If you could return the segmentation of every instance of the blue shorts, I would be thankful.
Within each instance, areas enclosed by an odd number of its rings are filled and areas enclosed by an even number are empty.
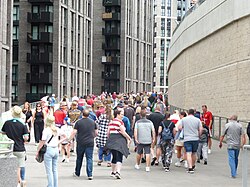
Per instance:
[[[195,153],[197,152],[199,141],[198,140],[196,141],[190,141],[184,142],[184,147],[187,153],[189,152],[190,154],[190,152]]]

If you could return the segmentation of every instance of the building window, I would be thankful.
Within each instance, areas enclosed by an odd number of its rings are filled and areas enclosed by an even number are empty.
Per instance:
[[[13,26],[13,40],[18,40],[19,38],[19,26]]]
[[[164,48],[163,50],[162,48],[160,57],[163,58],[164,58]]]
[[[38,93],[38,87],[36,85],[32,85],[31,88],[31,93]]]
[[[13,8],[13,21],[18,21],[19,19],[19,6],[16,6],[16,4]]]
[[[161,0],[161,6],[165,6],[166,0]]]
[[[160,63],[160,67],[164,67],[164,59],[161,59]]]
[[[164,75],[164,69],[160,69],[160,76],[163,77]],[[161,84],[161,86],[162,86],[162,85]]]
[[[50,93],[48,94],[52,93],[52,86],[50,85],[44,85],[44,89],[43,87],[44,91],[42,92],[46,93]]]
[[[45,25],[45,32],[48,32],[53,33],[53,26],[51,25]]]
[[[164,28],[165,28],[165,19],[163,17],[161,20],[161,27]]]
[[[162,29],[161,32],[161,37],[165,37],[165,29]]]
[[[12,85],[12,101],[17,101],[18,99],[18,86],[16,85]]]
[[[39,13],[39,6],[32,6],[32,13]]]
[[[53,12],[53,6],[49,5],[46,5],[45,9],[47,13],[48,12]]]
[[[39,38],[39,27],[37,26],[32,26],[32,39],[34,40],[38,40]]]
[[[171,17],[171,9],[169,7],[167,10],[167,16],[170,17]]]
[[[13,65],[12,68],[13,68],[12,71],[12,81],[17,81],[18,79],[18,66],[17,65]]]
[[[161,16],[165,16],[165,8],[162,8],[161,11]]]
[[[161,48],[164,48],[165,46],[165,40],[163,39],[161,39]]]

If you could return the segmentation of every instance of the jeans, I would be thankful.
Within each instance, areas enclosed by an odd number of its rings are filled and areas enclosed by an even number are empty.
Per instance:
[[[228,149],[228,157],[229,165],[231,169],[231,175],[232,177],[236,177],[237,173],[238,162],[238,158],[240,150],[238,149]]]
[[[48,145],[46,152],[44,156],[44,161],[47,177],[48,182],[48,186],[46,187],[58,187],[58,171],[57,167],[58,161],[59,152],[58,147],[49,147]]]
[[[75,173],[77,176],[81,176],[80,175],[82,164],[84,154],[86,154],[86,169],[87,175],[88,177],[92,177],[93,165],[93,148],[94,150],[93,146],[89,147],[85,146],[77,145],[77,151],[76,149],[77,154],[77,158],[76,162]]]
[[[98,157],[100,161],[102,161],[104,156],[104,161],[111,162],[111,153],[107,154],[109,155],[104,155],[103,152],[103,148],[105,147],[100,147],[98,151]]]

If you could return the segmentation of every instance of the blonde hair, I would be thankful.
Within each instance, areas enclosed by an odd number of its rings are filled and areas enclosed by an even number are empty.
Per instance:
[[[55,125],[55,117],[53,115],[49,115],[46,119],[45,126],[51,129],[52,131],[52,133],[55,137],[57,134],[57,129]]]

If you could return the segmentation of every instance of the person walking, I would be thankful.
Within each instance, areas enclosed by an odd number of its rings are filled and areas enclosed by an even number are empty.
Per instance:
[[[96,140],[96,145],[98,148],[98,160],[97,165],[101,166],[101,163],[103,162],[103,158],[104,156],[104,161],[107,161],[107,167],[111,167],[111,153],[108,153],[106,156],[104,153],[104,147],[106,143],[108,136],[108,126],[111,121],[113,117],[112,115],[112,111],[111,106],[108,106],[108,104],[105,108],[105,113],[100,115],[100,116],[96,121],[96,123],[98,127],[98,134]]]
[[[33,117],[29,102],[25,102],[23,107],[22,111],[25,115],[26,116],[25,121],[26,126],[27,124],[29,134],[29,138],[27,142],[30,142],[31,136],[30,138],[30,134],[32,126],[31,121],[32,123],[32,115]]]
[[[114,111],[114,117],[115,117],[109,125],[108,130],[108,135],[109,137],[106,143],[106,148],[111,151],[112,155],[112,162],[111,160],[112,166],[111,164],[112,169],[111,176],[115,177],[117,179],[121,179],[120,170],[121,172],[122,163],[123,159],[123,155],[127,158],[129,154],[129,150],[128,147],[131,141],[131,140],[130,136],[126,133],[126,131],[123,121],[122,123],[122,119],[124,115],[124,110],[121,108],[119,108]]]
[[[202,110],[203,112],[201,116],[201,121],[205,123],[205,124],[208,128],[209,130],[208,145],[208,154],[211,154],[211,150],[212,142],[211,137],[212,139],[212,131],[213,125],[212,127],[213,123],[213,116],[211,112],[207,110],[207,106],[206,105],[202,105]]]
[[[161,155],[163,167],[165,171],[165,172],[169,172],[172,158],[173,151],[174,145],[174,137],[176,133],[175,124],[170,119],[170,113],[166,113],[165,116],[165,118],[159,127],[158,133],[160,137],[160,141],[159,143],[161,148],[162,156]]]
[[[77,144],[76,151],[77,155],[75,171],[72,176],[79,177],[81,173],[81,171],[82,164],[84,153],[86,156],[86,163],[87,161],[86,168],[87,176],[89,180],[93,180],[93,159],[94,139],[98,133],[97,126],[95,122],[92,119],[88,118],[90,111],[86,109],[83,112],[83,118],[79,120],[76,122],[72,133],[69,139],[68,138],[69,143],[75,136],[77,134],[76,140]]]
[[[23,113],[22,114],[22,109],[18,106],[14,106],[11,110],[13,119],[6,121],[3,126],[1,130],[1,133],[7,135],[7,137],[14,141],[13,155],[17,157],[18,165],[17,173],[18,179],[18,183],[17,187],[26,187],[25,174],[25,149],[24,142],[28,140],[29,138],[27,126],[22,122],[21,118]]]
[[[35,142],[36,146],[38,144],[42,137],[42,133],[44,128],[44,122],[45,114],[40,103],[39,102],[36,106],[35,112],[34,112],[32,120],[33,118],[34,122],[34,128]]]
[[[232,178],[236,178],[237,174],[238,162],[238,158],[240,150],[246,142],[246,138],[245,135],[244,130],[241,124],[237,122],[237,115],[232,115],[230,118],[230,122],[226,124],[225,123],[225,127],[223,131],[223,135],[220,138],[219,148],[222,148],[222,143],[224,139],[225,135],[227,139],[226,143],[227,143],[228,160],[231,171],[231,176]]]
[[[193,109],[189,109],[188,114],[189,115],[181,120],[180,119],[179,130],[182,130],[183,128],[184,138],[184,146],[186,151],[188,166],[188,173],[193,174],[194,172],[195,165],[196,159],[196,154],[198,147],[199,141],[199,137],[202,133],[202,126],[201,122],[198,118],[194,117],[194,111]]]
[[[60,142],[58,136],[63,136],[58,130],[55,125],[55,117],[51,115],[50,115],[46,118],[45,123],[45,127],[42,133],[42,137],[37,149],[36,157],[38,157],[40,150],[45,143],[47,146],[46,152],[44,155],[44,163],[47,176],[47,179],[48,183],[47,187],[58,187],[58,163],[59,151],[58,146]],[[65,136],[60,140],[62,141],[66,138]]]
[[[152,142],[154,142],[155,134],[155,130],[153,124],[150,120],[146,119],[146,115],[147,113],[146,108],[140,111],[141,119],[135,123],[134,133],[134,137],[137,144],[137,153],[135,169],[140,169],[140,164],[143,154],[143,152],[146,156],[146,171],[149,172],[150,170],[150,150]]]

